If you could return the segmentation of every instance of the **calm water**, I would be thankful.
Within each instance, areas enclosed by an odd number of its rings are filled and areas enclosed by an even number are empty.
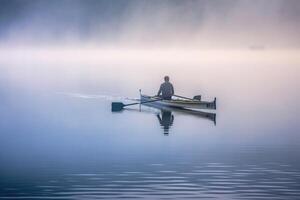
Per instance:
[[[28,62],[16,64],[5,62],[1,63],[0,84],[0,177],[0,198],[24,198],[105,199],[133,198],[156,199],[184,199],[300,199],[300,164],[299,85],[299,63],[272,62],[258,62],[247,60],[229,63],[172,64],[142,66],[142,62],[126,66],[117,65],[80,63],[76,64],[46,63],[41,62],[33,63]],[[125,98],[138,98],[138,89],[142,88],[144,93],[151,95],[155,93],[165,73],[169,74],[178,94],[190,96],[201,94],[204,100],[211,100],[217,96],[216,124],[212,119],[175,110],[164,111],[148,107],[132,107],[113,114],[109,108],[112,101],[132,102]]]

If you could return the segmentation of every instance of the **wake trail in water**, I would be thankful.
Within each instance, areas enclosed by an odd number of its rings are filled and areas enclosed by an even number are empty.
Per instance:
[[[103,99],[109,101],[120,100],[124,100],[139,101],[139,98],[134,98],[121,96],[117,96],[101,94],[88,94],[80,93],[62,92],[57,92],[57,94],[64,95],[71,97],[77,98],[90,99]]]

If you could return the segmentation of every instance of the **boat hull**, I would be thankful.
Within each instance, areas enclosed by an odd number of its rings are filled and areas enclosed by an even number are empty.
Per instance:
[[[216,97],[215,100],[211,102],[206,101],[192,100],[185,100],[179,99],[165,100],[157,101],[145,104],[154,104],[163,106],[180,108],[197,109],[216,109]],[[141,102],[150,101],[155,100],[160,98],[158,97],[152,97],[145,95],[141,95]]]

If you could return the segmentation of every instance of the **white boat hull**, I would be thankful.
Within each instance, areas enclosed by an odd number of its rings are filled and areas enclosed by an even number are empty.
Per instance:
[[[206,101],[192,100],[184,100],[180,99],[164,100],[147,103],[145,104],[153,104],[170,107],[184,108],[193,109],[216,109],[216,97],[215,100],[211,102]],[[152,97],[145,95],[141,95],[141,102],[150,101],[155,100],[160,98],[158,97]]]

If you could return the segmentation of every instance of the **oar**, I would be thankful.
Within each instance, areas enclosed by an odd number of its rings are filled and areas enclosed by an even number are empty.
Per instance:
[[[127,104],[123,104],[122,102],[112,102],[112,109],[113,113],[115,111],[120,111],[125,107],[133,105],[148,103],[153,102],[164,100],[161,98],[153,100],[152,100],[136,103]]]
[[[185,99],[189,100],[199,100],[200,102],[201,98],[201,95],[197,95],[193,97],[195,98],[192,98],[194,99],[186,97],[178,95],[173,95],[173,96]]]

